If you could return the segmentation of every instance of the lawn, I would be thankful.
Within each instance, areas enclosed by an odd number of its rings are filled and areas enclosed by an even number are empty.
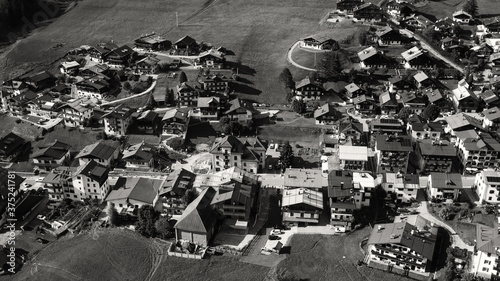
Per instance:
[[[276,79],[284,67],[290,67],[296,81],[301,79],[308,73],[292,67],[286,60],[286,51],[299,39],[329,28],[320,24],[321,17],[334,7],[331,0],[283,0],[271,1],[265,0],[247,1],[241,0],[229,1],[225,0],[207,1],[203,0],[181,1],[166,0],[161,2],[153,0],[138,1],[132,0],[113,0],[109,1],[87,0],[78,2],[77,6],[48,26],[38,30],[18,43],[12,50],[0,55],[0,77],[5,77],[12,72],[20,73],[19,69],[35,66],[38,70],[54,63],[69,50],[83,44],[92,45],[101,41],[113,40],[119,44],[132,44],[134,39],[142,34],[154,31],[174,42],[182,36],[189,35],[198,41],[209,42],[216,46],[224,46],[236,55],[227,57],[230,67],[238,67],[240,74],[248,83],[240,88],[247,90],[241,97],[272,104],[285,103],[285,97],[281,84]],[[63,43],[64,47],[56,49],[52,48],[59,43]],[[180,25],[176,27],[176,11],[178,15]]]
[[[64,142],[71,145],[71,151],[79,151],[84,148],[84,147],[97,141],[96,137],[101,130],[97,130],[95,131],[89,128],[86,128],[83,130],[64,128],[61,126],[56,126],[53,131],[49,132],[45,134],[42,140],[33,143],[32,147],[38,147],[46,145],[57,140]]]
[[[276,267],[274,280],[332,280],[333,277],[336,281],[370,281],[383,280],[388,281],[395,280],[402,281],[411,280],[401,276],[392,274],[374,269],[364,266],[359,267],[356,265],[357,261],[363,259],[363,255],[359,247],[359,243],[362,239],[370,234],[370,229],[367,227],[346,236],[316,235],[293,235],[291,242],[291,252],[289,256]]]
[[[0,117],[0,136],[4,136],[11,132],[15,133],[24,138],[30,140],[34,140],[37,136],[41,136],[42,129],[30,123],[23,121],[19,123],[15,123],[18,118],[11,117],[6,114],[2,114]]]

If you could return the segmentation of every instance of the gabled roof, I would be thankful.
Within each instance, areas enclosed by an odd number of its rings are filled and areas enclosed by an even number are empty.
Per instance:
[[[253,113],[256,113],[256,111],[253,107],[251,103],[246,101],[243,101],[239,98],[237,98],[233,100],[229,101],[230,107],[225,113],[226,114],[230,114],[237,113],[235,112],[239,109],[243,109],[246,111],[244,112],[249,111]]]
[[[356,83],[352,83],[346,86],[345,87],[345,88],[348,92],[353,93],[361,89],[360,88],[360,87],[355,84]]]
[[[410,61],[419,56],[423,54],[422,50],[415,46],[408,50],[401,53],[401,55],[404,59],[406,61]]]
[[[121,58],[123,58],[132,54],[133,52],[134,54],[134,50],[127,45],[124,45],[120,47],[112,50],[109,54],[108,52],[108,56],[113,55],[113,54]]]
[[[455,17],[465,17],[463,16],[470,18],[472,18],[472,15],[462,10],[461,10],[454,12],[452,16]]]
[[[316,119],[323,116],[327,115],[328,116],[334,116],[340,118],[342,115],[342,113],[337,110],[334,106],[328,103],[327,103],[322,106],[314,111],[314,118]]]
[[[293,205],[303,204],[308,205],[321,210],[323,209],[323,195],[321,192],[312,190],[307,188],[296,188],[292,189],[287,189],[283,191],[282,204],[283,207],[290,207],[293,209]]]
[[[0,139],[0,154],[8,156],[12,154],[12,152],[20,147],[25,144],[26,140],[21,137],[11,132],[6,135]]]
[[[121,200],[125,199],[138,201],[147,204],[153,205],[154,201],[163,182],[163,180],[150,178],[136,177],[131,178],[119,177],[115,185],[108,196],[107,195],[106,201]]]
[[[50,72],[46,71],[41,71],[43,72],[40,72],[31,76],[27,77],[25,80],[33,82],[40,82],[47,79],[54,79],[54,77]]]
[[[173,192],[179,196],[183,196],[188,189],[192,188],[193,184],[195,180],[196,176],[195,174],[185,169],[177,169],[172,172],[168,175],[163,187],[159,193],[164,194],[171,192]]]
[[[392,105],[397,106],[397,102],[391,94],[387,91],[380,94],[379,99],[379,103],[381,106],[385,106]]]
[[[119,147],[114,147],[109,145],[102,142],[97,142],[90,145],[88,145],[81,150],[76,157],[77,158],[83,158],[81,157],[90,158],[101,159],[105,160],[110,158],[115,152],[118,148]]]
[[[440,132],[442,131],[442,127],[441,123],[437,122],[424,123],[416,122],[415,123],[411,123],[411,127],[412,131],[422,132],[423,131],[427,130],[433,132]]]
[[[371,3],[370,1],[369,3],[367,3],[360,5],[355,8],[354,8],[353,12],[356,12],[364,9],[370,7],[375,7],[379,9],[380,10],[381,10],[380,7],[376,6],[376,5]]]
[[[151,122],[156,121],[154,120],[158,118],[158,113],[152,110],[149,110],[142,112],[137,118],[138,121],[146,121]]]
[[[189,46],[196,43],[196,42],[197,41],[189,36],[185,36],[181,38],[174,43],[175,45],[179,43],[182,43],[188,46]]]
[[[432,172],[429,176],[432,186],[432,188],[436,188],[441,189],[441,188],[452,189],[459,189],[463,188],[462,181],[462,176],[458,173],[440,173]]]
[[[489,104],[499,100],[500,99],[496,93],[491,90],[487,90],[483,92],[478,94],[478,95],[485,103]]]
[[[189,108],[185,107],[186,108],[176,108],[172,110],[167,111],[161,120],[164,121],[172,118],[183,119],[187,120],[189,116]]]
[[[338,151],[338,155],[339,159],[344,160],[363,161],[367,161],[368,159],[368,149],[367,147],[359,146],[354,146],[340,145]]]
[[[321,89],[323,89],[323,88],[319,83],[315,83],[317,82],[311,80],[309,76],[306,76],[306,77],[297,83],[295,88],[298,89],[299,89],[305,86],[312,85]]]
[[[454,130],[462,128],[468,126],[472,126],[478,128],[482,127],[482,122],[479,120],[467,114],[463,113],[457,113],[457,114],[446,116],[445,119],[449,126]]]
[[[443,96],[440,90],[438,89],[426,88],[425,90],[424,88],[424,93],[425,93],[430,103],[432,103],[437,101],[443,98]]]
[[[363,61],[377,54],[378,54],[377,48],[376,50],[373,46],[371,46],[357,53],[358,57],[359,57],[360,61]]]
[[[131,116],[134,111],[134,109],[130,108],[129,107],[120,105],[116,107],[111,109],[112,110],[106,111],[108,112],[101,117],[103,118],[108,118],[125,119]]]
[[[492,228],[482,224],[476,224],[476,246],[478,251],[480,251],[492,254],[497,254],[497,250],[500,245],[500,237],[497,229]]]
[[[494,107],[492,108],[491,108],[483,110],[484,117],[491,121],[496,121],[500,120],[500,110],[498,107]]]
[[[353,102],[355,105],[360,104],[366,102],[376,103],[375,102],[375,100],[371,97],[366,95],[362,95],[353,99]]]
[[[69,151],[71,145],[55,140],[55,141],[51,143],[46,147],[42,148],[35,153],[34,153],[32,157],[34,158],[41,159],[51,159],[58,160],[65,156]]]
[[[173,228],[188,232],[203,233],[201,234],[209,233],[211,228],[214,226],[216,219],[216,214],[211,206],[212,201],[217,192],[213,187],[209,187],[202,191],[195,200],[188,205],[181,216]]]
[[[412,77],[415,79],[418,83],[419,81],[419,83],[424,81],[429,78],[424,72],[421,71],[419,72]]]
[[[157,150],[157,148],[153,145],[142,142],[137,144],[130,146],[123,151],[123,155],[122,159],[126,160],[131,159],[140,159],[146,161],[150,161],[153,157]]]
[[[108,178],[109,169],[99,164],[93,160],[90,161],[78,167],[77,172],[76,170],[75,175],[84,175],[99,183],[101,186]]]

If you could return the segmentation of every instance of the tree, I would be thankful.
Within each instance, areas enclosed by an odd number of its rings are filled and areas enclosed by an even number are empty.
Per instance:
[[[429,104],[422,112],[420,116],[424,119],[430,122],[435,120],[439,115],[441,111],[440,107],[437,106],[433,104]]]
[[[231,126],[229,118],[227,116],[223,116],[219,121],[219,123],[221,127],[221,132],[227,135],[231,134]]]
[[[367,44],[367,36],[365,32],[360,32],[358,35],[359,44],[363,46]]]
[[[181,72],[179,76],[179,84],[181,84],[188,81],[186,74],[183,72]]]
[[[165,97],[165,104],[170,105],[174,104],[175,102],[175,96],[173,90],[167,87]]]
[[[280,154],[280,159],[282,167],[282,171],[283,171],[288,167],[290,167],[293,162],[294,155],[293,153],[293,149],[289,142],[287,141],[283,147],[283,148]]]
[[[131,84],[127,81],[128,82],[124,82],[123,87],[124,90],[130,91],[131,87]]]
[[[107,213],[109,218],[109,222],[113,225],[116,226],[120,223],[121,219],[113,203],[108,203],[107,209]]]
[[[230,126],[231,130],[231,134],[234,135],[238,135],[240,134],[242,129],[242,125],[239,122],[235,121],[233,122],[231,122]]]
[[[478,7],[477,0],[468,0],[464,5],[462,8],[462,10],[468,13],[474,17],[477,15],[478,11]]]
[[[302,100],[294,99],[293,98],[291,105],[292,110],[300,114],[304,113],[306,109],[306,105]]]
[[[186,191],[183,198],[186,205],[190,204],[196,197],[196,196],[195,192],[191,189],[190,189]]]
[[[320,72],[323,77],[328,80],[331,80],[336,81],[342,70],[342,66],[340,60],[339,55],[337,51],[330,51],[326,53],[325,52],[325,56],[320,65]]]
[[[410,116],[413,112],[413,110],[409,107],[404,107],[399,111],[398,116],[398,118],[404,120],[406,123],[406,121]]]
[[[184,147],[184,142],[182,138],[174,138],[170,140],[168,144],[173,150],[179,151],[183,149]]]
[[[289,69],[288,68],[284,68],[282,72],[280,73],[279,78],[279,82],[280,80],[285,88],[286,89],[294,89],[295,87],[295,83],[293,79],[293,77]]]
[[[173,232],[174,230],[168,219],[165,217],[160,217],[155,223],[155,227],[157,235],[158,236],[163,239],[167,239],[172,237],[173,236]]]
[[[138,213],[138,220],[136,224],[136,231],[142,235],[148,237],[153,237],[155,234],[155,227],[154,225],[156,217],[155,211],[152,205],[144,205],[139,208]]]

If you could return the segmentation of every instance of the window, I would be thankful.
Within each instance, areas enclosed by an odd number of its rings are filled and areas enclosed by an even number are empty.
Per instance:
[[[496,192],[494,190],[490,190],[489,193],[490,194],[494,194]]]
[[[123,207],[123,204],[119,204],[119,207]]]
[[[484,272],[488,272],[489,270],[487,267],[483,267],[482,270]]]
[[[237,156],[234,156],[234,160],[238,160]]]
[[[94,193],[96,193],[96,189],[94,189]]]
[[[491,264],[491,261],[490,260],[486,260],[485,259],[484,264]]]

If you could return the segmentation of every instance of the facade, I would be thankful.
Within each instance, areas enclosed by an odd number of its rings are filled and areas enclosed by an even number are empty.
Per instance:
[[[162,135],[183,135],[187,130],[188,124],[190,119],[189,115],[190,109],[188,108],[177,108],[166,112],[161,121],[162,125]]]
[[[160,124],[161,123],[159,115],[155,112],[151,110],[148,110],[143,112],[137,117],[136,121],[137,129],[144,133],[149,134],[155,134],[160,131],[159,130]]]
[[[500,246],[500,237],[496,228],[492,228],[482,224],[478,224],[476,228],[476,244],[474,248],[474,252],[471,258],[471,268],[470,272],[477,277],[494,280],[498,279],[500,273],[498,260],[500,255],[498,250]]]
[[[366,164],[368,161],[368,148],[360,146],[354,146],[340,145],[338,151],[338,155],[340,164],[340,168],[346,170],[366,170]]]
[[[295,88],[295,94],[297,99],[306,101],[311,100],[318,100],[323,96],[325,91],[323,87],[318,83],[314,81],[312,81],[307,75],[307,77],[298,82]]]
[[[70,156],[70,150],[71,146],[65,143],[56,140],[45,147],[42,147],[32,155],[33,160],[33,164],[37,169],[46,171],[50,171],[55,168],[69,164]]]
[[[104,62],[112,69],[116,69],[120,70],[130,65],[130,63],[136,54],[134,50],[128,46],[127,45],[123,45],[123,46],[114,49],[107,53],[104,58]]]
[[[185,36],[173,43],[173,47],[176,51],[185,55],[189,55],[196,54],[198,51],[199,46],[196,41],[196,40],[192,38],[189,36]]]
[[[217,194],[212,201],[212,205],[214,203],[217,209],[225,218],[237,220],[239,223],[244,222],[248,223],[251,213],[252,209],[254,206],[256,199],[257,185],[250,185],[241,183],[237,183],[232,190],[226,191],[220,188]]]
[[[364,0],[337,0],[337,10],[350,14],[352,14],[353,10],[358,6],[362,6],[360,5],[364,4]]]
[[[467,24],[474,18],[470,14],[462,10],[460,10],[455,12],[454,12],[452,16],[453,16],[453,21],[454,21],[460,24]]]
[[[85,97],[89,98],[93,98],[101,100],[107,95],[110,90],[109,84],[106,80],[98,78],[92,78],[90,79],[84,80],[76,83],[74,86],[76,88],[76,92],[77,96],[81,98]]]
[[[354,211],[356,207],[353,194],[354,189],[353,184],[353,176],[352,172],[344,170],[333,170],[328,175],[328,190],[327,192],[329,200],[329,204],[331,211],[330,224],[334,227],[338,228],[339,231],[348,231],[352,230],[354,219]]]
[[[147,56],[147,57],[141,59],[135,62],[134,70],[136,74],[137,73],[142,75],[147,74],[154,74],[158,72],[159,68],[159,64],[161,60],[155,57],[151,56]]]
[[[393,95],[388,91],[387,91],[379,95],[379,105],[381,110],[381,114],[388,115],[393,115],[397,114],[399,108],[399,104],[397,102],[394,95]]]
[[[358,20],[359,21],[368,21],[379,22],[385,19],[384,14],[384,13],[380,7],[370,2],[371,3],[366,3],[361,5],[354,8],[353,13],[354,19]]]
[[[405,68],[410,69],[415,69],[432,68],[435,64],[436,63],[434,59],[427,54],[424,50],[418,48],[418,47],[414,47],[402,53],[401,55],[403,58],[403,64]]]
[[[479,203],[482,204],[488,203],[489,204],[496,204],[500,203],[500,172],[492,170],[484,170],[476,174],[475,180],[474,184],[475,190],[479,198]]]
[[[323,195],[321,192],[306,188],[295,188],[293,189],[287,189],[283,191],[282,204],[282,208],[283,222],[293,222],[309,224],[317,224],[319,221],[319,217],[323,209]]]
[[[382,187],[390,196],[395,195],[395,199],[397,203],[411,203],[412,201],[416,201],[418,189],[420,184],[419,177],[417,174],[386,173],[384,173],[383,176]]]
[[[387,134],[391,135],[395,134],[399,134],[403,133],[405,128],[404,127],[401,120],[397,119],[387,118],[383,118],[385,119],[375,119],[371,122],[371,126],[370,130],[373,132],[378,132],[381,134]]]
[[[360,61],[360,67],[365,69],[370,68],[389,68],[395,65],[395,63],[390,59],[382,53],[380,52],[372,46],[361,51],[357,54]]]
[[[423,97],[418,95],[414,92],[402,91],[404,92],[399,93],[400,96],[403,102],[404,106],[409,108],[413,114],[415,114],[420,115],[423,111],[425,109],[426,103]]]
[[[356,110],[357,111],[363,114],[373,114],[376,107],[378,107],[378,103],[371,97],[366,95],[361,95],[353,99],[353,103]]]
[[[229,102],[230,106],[228,110],[223,115],[228,116],[229,120],[233,121],[237,121],[245,124],[254,119],[253,118],[253,117],[257,112],[253,107],[251,103],[247,101],[242,101],[241,99],[237,98]]]
[[[19,155],[25,151],[30,144],[26,140],[19,136],[11,132],[6,135],[0,139],[0,161],[10,162],[14,161]]]
[[[168,175],[162,188],[159,195],[163,197],[164,211],[169,215],[174,216],[180,216],[187,207],[186,201],[184,200],[184,196],[187,190],[193,190],[193,184],[197,175],[187,170],[183,169],[177,169]]]
[[[171,47],[171,42],[163,37],[159,36],[154,33],[150,34],[147,34],[142,36],[135,40],[134,41],[134,47],[139,48],[147,50],[163,50],[167,49]]]
[[[370,174],[366,172],[353,172],[353,189],[354,203],[357,209],[361,209],[361,208],[370,206],[372,192],[375,190],[376,185],[375,178]]]
[[[500,109],[497,107],[487,109],[483,110],[484,119],[483,120],[483,126],[485,129],[492,130],[494,131],[500,127]]]
[[[452,91],[451,100],[457,112],[470,112],[475,113],[478,108],[479,101],[475,94],[469,89],[469,85],[463,78],[458,84],[457,88]]]
[[[195,66],[199,65],[208,68],[219,68],[219,69],[224,67],[226,61],[224,53],[220,51],[213,48],[199,54],[198,58],[195,62]]]
[[[11,95],[5,100],[6,108],[7,110],[15,116],[21,116],[27,114],[28,112],[29,103],[34,100],[38,97],[38,95],[30,90],[23,92],[18,95]]]
[[[94,161],[106,167],[111,167],[118,158],[120,151],[119,147],[110,145],[100,141],[85,147],[79,152],[75,158],[79,160],[79,166],[91,161]]]
[[[392,136],[376,135],[376,143],[375,152],[377,156],[378,172],[400,172],[405,175],[408,165],[409,155],[413,150],[412,142],[409,136],[404,136],[396,137]]]
[[[73,174],[72,178],[74,192],[72,200],[96,199],[102,202],[106,197],[111,189],[108,183],[108,177],[109,169],[103,166],[92,160],[91,161],[79,166],[75,173]]]
[[[449,141],[443,140],[438,141],[432,140],[422,140],[417,143],[416,153],[419,157],[419,167],[420,171],[424,173],[433,172],[440,172],[447,173],[451,172],[452,167],[453,163],[457,158],[457,154],[455,148]]]
[[[226,93],[229,91],[230,87],[229,83],[229,79],[224,76],[225,75],[219,75],[214,74],[210,75],[201,77],[199,81],[198,81],[202,86],[204,90],[213,93]]]
[[[442,173],[432,172],[429,176],[427,187],[427,192],[430,198],[435,198],[441,200],[448,200],[456,201],[463,187],[462,182],[462,178],[460,174],[456,173]]]
[[[215,171],[220,171],[232,167],[238,167],[246,171],[257,173],[258,169],[264,169],[266,148],[262,142],[257,137],[253,138],[250,137],[246,138],[237,138],[233,136],[225,136],[227,137],[217,139],[210,151],[212,155],[212,169]]]
[[[191,83],[185,82],[181,83],[176,86],[177,98],[177,102],[178,106],[195,106],[197,102],[197,100],[200,94],[200,89],[198,89],[197,85]]]
[[[421,123],[419,122],[412,123],[408,122],[407,127],[407,133],[411,136],[413,140],[423,140],[425,139],[440,140],[441,136],[443,132],[442,124],[438,122]]]
[[[93,113],[93,109],[95,105],[89,98],[80,98],[76,99],[68,100],[67,104],[62,107],[62,115],[65,125],[69,127],[75,127],[82,128],[86,126],[91,118]]]
[[[102,117],[104,121],[104,132],[109,136],[116,137],[120,138],[126,136],[128,128],[132,122],[132,114],[134,111],[133,109],[125,106],[118,106],[105,113]]]
[[[315,124],[320,125],[332,125],[338,122],[338,120],[342,117],[342,113],[341,113],[337,110],[336,110],[334,106],[328,103],[327,103],[322,106],[314,111]]]
[[[157,152],[158,148],[152,145],[142,142],[137,144],[128,146],[123,152],[122,160],[126,162],[125,167],[132,169],[148,169],[153,166],[151,161],[154,161],[154,157]]]
[[[49,196],[49,200],[61,201],[65,198],[73,198],[74,191],[72,179],[72,173],[75,169],[68,167],[64,166],[60,166],[50,171],[44,178],[42,182],[44,184],[44,188],[48,191]]]
[[[357,84],[353,83],[352,83],[345,86],[347,96],[352,99],[360,95],[364,92]]]
[[[456,132],[457,138],[456,144],[458,151],[458,157],[464,168],[464,172],[476,172],[481,169],[490,168],[494,168],[498,166],[498,154],[500,150],[500,143],[488,133],[484,132],[480,133],[480,134],[473,130],[468,130],[470,131]]]
[[[315,35],[317,36],[313,36],[302,39],[301,42],[300,46],[304,48],[309,48],[315,50],[335,50],[339,48],[338,42],[335,40],[331,38],[323,36],[319,36]]]
[[[406,40],[406,37],[399,32],[400,31],[395,29],[389,28],[387,28],[380,32],[377,32],[378,42],[379,46],[399,46],[403,44]]]

